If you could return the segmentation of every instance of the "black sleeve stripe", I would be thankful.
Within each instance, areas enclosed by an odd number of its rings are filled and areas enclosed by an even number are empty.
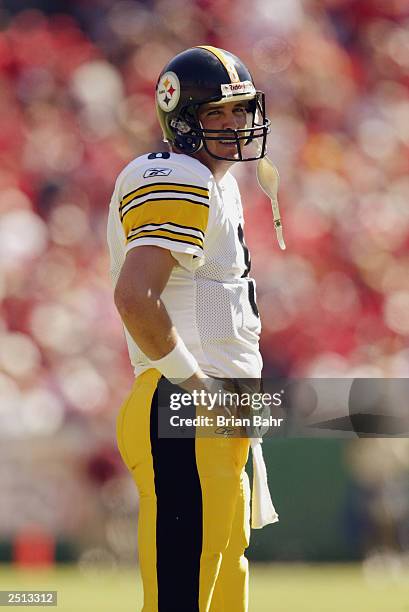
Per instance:
[[[210,208],[209,204],[207,204],[186,198],[150,198],[138,204],[132,205],[122,216],[121,212],[121,221],[123,221],[126,215],[133,209],[144,205],[148,203],[157,201],[160,202],[165,202],[169,201],[174,202],[187,202],[208,208]]]
[[[159,228],[164,225],[168,225],[179,228],[188,230],[192,230],[198,232],[204,237],[204,232],[198,228],[197,227],[181,225],[173,222],[167,221],[168,222],[158,223],[149,223],[138,226],[132,229],[132,232],[149,226],[157,227]]]
[[[204,200],[208,199],[208,197],[203,195],[188,191],[182,191],[170,188],[166,190],[160,191],[159,190],[144,194],[136,195],[125,203],[121,203],[119,208],[120,212],[124,207],[128,205],[132,202],[136,200],[147,196],[153,194],[158,195],[162,193],[176,193],[180,195],[190,195],[195,196]]]
[[[198,185],[178,183],[160,182],[155,183],[151,183],[143,185],[134,190],[124,195],[121,201],[127,197],[147,187],[157,187],[166,186],[170,187],[174,186],[190,188],[199,189],[204,191],[208,193],[210,191],[206,187],[202,187]]]
[[[136,240],[146,238],[152,240],[152,238],[157,238],[157,239],[169,241],[184,244],[198,248],[200,251],[204,251],[203,250],[200,246],[187,241],[174,239],[169,237],[156,237],[140,236],[136,236],[128,240],[128,244]]]
[[[209,191],[207,188],[196,185],[189,184],[175,183],[160,182],[156,183],[151,183],[143,185],[132,191],[124,195],[121,200],[121,206],[123,201],[123,200],[127,198],[132,195],[136,194],[142,190],[148,187],[159,187],[166,186],[170,188],[166,190],[171,191],[172,186],[183,187],[189,189],[194,189],[201,190],[206,193],[201,197],[208,197]]]
[[[200,237],[194,236],[190,234],[185,234],[181,232],[172,232],[172,230],[169,230],[160,228],[160,230],[159,231],[164,232],[168,233],[174,236],[183,236],[197,240],[203,245],[203,241]],[[143,230],[143,234],[144,233],[150,232],[148,233],[156,232],[159,230],[155,229],[152,229],[150,230]],[[132,237],[128,237],[128,241],[129,241],[134,238],[132,234],[129,235]],[[155,236],[158,238],[165,238],[167,237],[159,236]],[[189,243],[192,244],[194,243]]]

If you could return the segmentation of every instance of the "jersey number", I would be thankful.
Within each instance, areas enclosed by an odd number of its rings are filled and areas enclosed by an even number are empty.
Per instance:
[[[170,157],[170,153],[168,152],[153,152],[148,155],[148,159],[150,160],[159,159],[169,159]]]
[[[243,249],[244,259],[245,265],[245,269],[242,275],[242,278],[247,278],[251,269],[251,259],[249,251],[244,239],[244,231],[240,223],[238,226],[238,235],[239,241]],[[255,316],[259,318],[259,313],[255,297],[255,285],[253,279],[248,279],[248,294],[250,305]]]

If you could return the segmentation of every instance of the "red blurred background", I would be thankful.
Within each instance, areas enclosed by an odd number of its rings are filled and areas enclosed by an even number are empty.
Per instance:
[[[241,185],[246,219],[246,239],[251,251],[263,326],[264,375],[406,377],[409,372],[409,96],[409,4],[401,0],[379,0],[208,0],[106,1],[26,2],[4,1],[0,13],[0,365],[1,490],[0,531],[9,536],[31,522],[66,537],[79,533],[83,543],[97,541],[101,533],[127,550],[132,522],[123,510],[106,534],[105,514],[134,502],[115,449],[113,432],[117,411],[131,384],[132,377],[121,325],[113,304],[106,241],[107,209],[116,175],[136,155],[164,148],[154,108],[154,89],[160,68],[176,53],[195,44],[214,44],[239,55],[252,71],[257,86],[266,92],[268,113],[272,123],[268,152],[281,174],[280,201],[287,251],[281,253],[276,242],[269,202],[256,185],[254,164],[238,164],[234,171]],[[24,458],[16,440],[30,444],[30,458]]]

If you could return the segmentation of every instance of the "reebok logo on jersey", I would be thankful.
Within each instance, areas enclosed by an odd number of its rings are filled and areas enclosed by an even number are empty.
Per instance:
[[[159,176],[168,176],[172,171],[172,169],[168,168],[149,168],[144,172],[143,177],[146,178],[154,177]]]

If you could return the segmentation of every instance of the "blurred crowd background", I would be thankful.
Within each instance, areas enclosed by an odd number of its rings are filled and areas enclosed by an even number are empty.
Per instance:
[[[26,542],[57,537],[61,558],[79,558],[84,565],[101,559],[111,563],[135,558],[137,496],[116,452],[114,427],[117,411],[133,380],[119,319],[113,305],[106,240],[107,210],[116,175],[135,155],[164,149],[154,107],[154,91],[158,73],[171,57],[188,46],[209,44],[225,48],[241,57],[251,70],[257,87],[264,90],[272,125],[268,152],[281,172],[280,200],[287,250],[281,253],[276,242],[270,204],[257,186],[254,164],[238,164],[234,171],[241,185],[246,217],[246,239],[251,251],[263,328],[264,376],[329,377],[407,377],[409,373],[409,3],[405,0],[170,0],[133,1],[83,0],[48,1],[2,0],[0,10],[0,559],[19,554],[12,543],[17,534]],[[272,470],[285,471],[275,492],[295,521],[298,501],[284,474],[290,464],[294,479],[302,475],[311,457],[317,452],[316,473],[304,493],[313,517],[313,499],[330,499],[320,480],[321,469],[328,474],[327,487],[335,487],[332,506],[316,522],[314,537],[299,533],[297,541],[280,523],[271,539],[257,540],[253,555],[265,558],[356,558],[382,548],[398,552],[409,549],[408,439],[352,442],[298,443],[265,448]],[[326,520],[332,527],[321,549],[315,539]]]

